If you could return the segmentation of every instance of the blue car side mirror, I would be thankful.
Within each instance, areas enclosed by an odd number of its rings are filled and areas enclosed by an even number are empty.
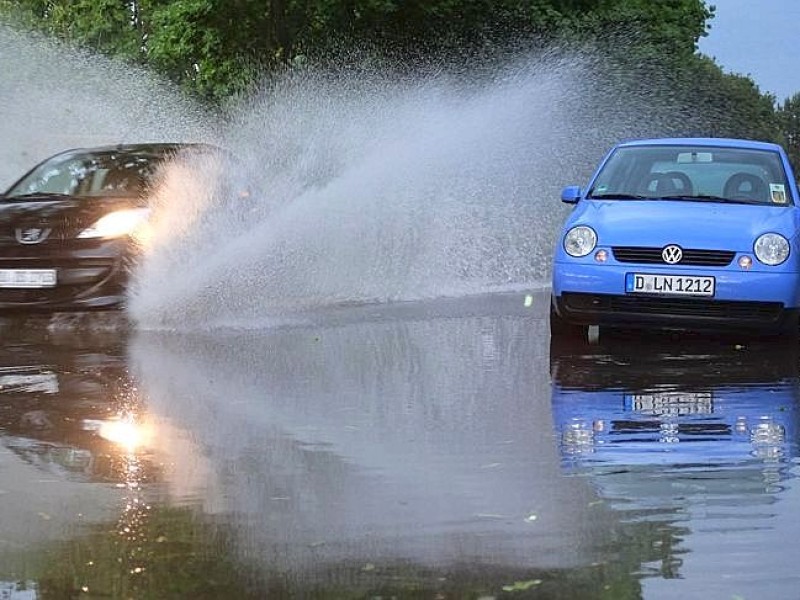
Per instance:
[[[561,201],[565,203],[574,204],[578,202],[581,196],[581,188],[578,186],[567,186],[562,190],[561,197]]]

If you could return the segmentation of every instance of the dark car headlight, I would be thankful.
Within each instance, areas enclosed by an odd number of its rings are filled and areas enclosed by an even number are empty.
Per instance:
[[[77,237],[81,239],[110,238],[115,238],[127,235],[132,236],[145,225],[150,214],[150,210],[146,208],[136,208],[119,210],[109,213],[97,220],[94,224],[80,232]]]
[[[787,260],[790,252],[790,245],[787,239],[781,235],[776,233],[767,233],[759,237],[754,244],[754,252],[758,260],[762,263],[769,266],[774,266],[779,265]]]
[[[570,229],[564,237],[563,247],[569,256],[576,257],[583,257],[589,254],[597,246],[597,235],[593,229],[587,226],[577,226]]]

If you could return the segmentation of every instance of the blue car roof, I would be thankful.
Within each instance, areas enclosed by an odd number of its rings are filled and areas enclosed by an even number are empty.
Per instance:
[[[727,138],[655,138],[653,139],[647,139],[633,140],[620,143],[617,147],[645,146],[660,145],[666,146],[675,145],[687,145],[717,147],[724,147],[761,150],[780,151],[782,147],[777,144],[765,142],[741,139]]]

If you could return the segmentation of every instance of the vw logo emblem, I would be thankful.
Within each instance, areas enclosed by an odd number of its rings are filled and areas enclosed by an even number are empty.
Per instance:
[[[17,228],[15,232],[16,240],[21,244],[25,244],[27,245],[40,243],[46,240],[52,230],[32,227],[30,228]]]
[[[682,250],[679,246],[675,245],[667,245],[662,251],[662,258],[665,263],[672,264],[677,264],[682,260],[683,254]]]

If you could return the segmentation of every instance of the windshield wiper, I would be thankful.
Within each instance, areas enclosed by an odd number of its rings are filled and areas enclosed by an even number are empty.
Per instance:
[[[670,195],[661,197],[661,199],[668,200],[697,201],[702,202],[707,201],[725,203],[750,204],[764,204],[766,203],[755,200],[745,199],[734,199],[712,195],[700,194],[695,195]]]
[[[639,195],[622,193],[603,193],[599,194],[593,194],[588,196],[588,199],[603,199],[626,200],[630,200],[653,199],[652,197],[648,196]]]

